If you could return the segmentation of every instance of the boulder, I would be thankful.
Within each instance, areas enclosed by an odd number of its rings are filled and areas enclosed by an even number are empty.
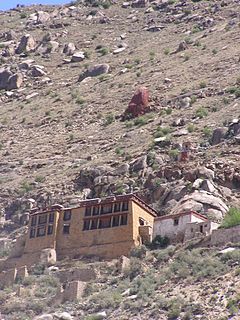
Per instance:
[[[62,320],[73,320],[73,317],[67,312],[64,312],[60,313],[55,313],[54,315],[55,319]]]
[[[185,42],[187,41],[184,41],[180,42],[180,43],[177,50],[176,51],[176,52],[180,52],[186,50],[188,47],[187,43]]]
[[[137,0],[133,1],[131,6],[134,8],[143,8],[147,6],[149,2],[148,0]]]
[[[80,82],[86,78],[89,77],[95,77],[100,75],[109,73],[110,69],[110,66],[107,64],[98,64],[93,66],[92,66],[87,69],[84,73],[80,75],[78,81]]]
[[[44,67],[36,65],[32,67],[31,72],[31,76],[36,77],[40,77],[46,75],[46,73],[43,69]]]
[[[4,89],[8,90],[17,89],[22,85],[23,79],[21,73],[17,73],[13,74],[9,69],[0,69],[0,89]]]
[[[28,60],[25,60],[20,63],[19,63],[18,67],[20,68],[18,69],[25,70],[29,70],[31,66],[34,62],[34,60],[30,59],[26,59]]]
[[[38,11],[36,14],[37,20],[36,18],[36,23],[39,24],[44,24],[48,21],[50,20],[50,14],[46,12],[42,11]]]
[[[147,88],[145,87],[141,87],[137,89],[137,90],[134,94],[123,116],[123,120],[130,118],[137,117],[149,111],[148,105],[149,101],[149,93]]]
[[[34,39],[30,34],[26,34],[21,38],[20,42],[17,47],[15,52],[18,54],[35,51],[36,43]]]
[[[54,249],[50,248],[46,248],[41,251],[40,259],[40,263],[44,265],[49,266],[54,265],[56,262],[56,251]]]
[[[147,168],[147,156],[145,155],[135,160],[130,163],[130,171],[133,172],[137,172],[143,170]]]
[[[53,316],[50,314],[44,314],[33,318],[33,320],[53,320]]]
[[[0,89],[7,89],[8,83],[8,79],[12,76],[12,72],[10,70],[6,69],[2,69],[4,68],[0,69]]]
[[[219,128],[214,129],[212,135],[211,140],[210,138],[210,142],[212,145],[216,145],[220,143],[224,140],[227,130],[227,129],[223,127],[219,127]]]
[[[71,59],[71,62],[80,62],[84,60],[85,58],[84,52],[80,51],[75,53],[74,53]]]
[[[208,212],[211,212],[211,214],[215,211],[212,210],[217,210],[218,215],[214,216],[210,215],[212,220],[219,221],[219,217],[221,213],[221,218],[224,216],[229,209],[228,207],[220,196],[217,196],[205,191],[201,190],[202,191],[195,190],[194,192],[189,195],[184,196],[177,204],[173,209],[171,213],[173,214],[176,213],[183,212],[189,210],[200,212],[208,217]]]
[[[73,44],[75,43],[68,43],[64,45],[63,52],[65,54],[68,56],[74,55],[73,54],[76,49],[75,45]]]
[[[21,74],[22,73],[16,73],[11,76],[10,76],[8,80],[7,87],[6,89],[9,90],[21,88],[19,87],[21,86],[23,82],[23,78]]]

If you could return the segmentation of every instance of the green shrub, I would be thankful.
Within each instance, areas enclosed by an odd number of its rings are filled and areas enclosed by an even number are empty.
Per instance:
[[[224,219],[221,225],[222,228],[228,228],[233,227],[239,225],[240,225],[240,209],[238,208],[230,208],[228,212],[224,218]]]
[[[147,249],[146,248],[144,245],[141,246],[133,248],[130,252],[130,256],[133,257],[142,259],[143,258],[146,256]]]
[[[148,248],[155,249],[153,250],[160,248],[165,248],[169,245],[170,241],[168,237],[163,237],[159,235],[157,235],[148,246],[150,247]]]
[[[130,264],[128,269],[127,267],[124,271],[124,276],[129,278],[131,281],[137,276],[142,273],[143,269],[141,260],[137,258],[133,257],[130,258]]]
[[[108,113],[105,118],[104,125],[105,126],[107,126],[114,122],[115,118],[113,114],[112,113]]]
[[[189,133],[191,133],[195,131],[195,128],[194,123],[193,125],[192,123],[188,125],[187,129]]]
[[[109,48],[104,47],[100,48],[98,52],[103,56],[108,54],[109,50],[107,49]]]
[[[209,138],[212,134],[212,129],[206,126],[205,126],[202,131],[204,136],[204,137]]]
[[[172,160],[177,160],[178,159],[179,151],[178,149],[174,149],[170,150],[168,154],[170,158],[174,159]]]
[[[204,116],[205,118],[208,114],[208,112],[205,108],[201,107],[199,108],[198,108],[196,112],[196,116],[200,118],[201,120]]]

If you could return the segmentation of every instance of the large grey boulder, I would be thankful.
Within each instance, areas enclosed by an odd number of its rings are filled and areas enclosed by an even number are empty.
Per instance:
[[[21,73],[17,73],[13,74],[9,69],[0,69],[0,89],[4,89],[8,90],[17,89],[22,85],[23,79],[23,78]]]
[[[216,145],[220,143],[224,140],[227,130],[227,129],[223,127],[219,127],[219,128],[214,129],[210,142],[212,145]]]
[[[20,43],[19,43],[17,48],[16,49],[16,53],[18,54],[30,52],[34,51],[36,46],[36,43],[32,35],[28,34],[26,34],[21,38]]]
[[[92,66],[87,69],[84,73],[80,75],[78,81],[80,82],[86,78],[89,77],[95,77],[103,74],[107,74],[110,70],[110,66],[107,64],[98,64],[93,66]]]
[[[226,213],[229,209],[228,207],[224,201],[220,196],[214,195],[206,191],[200,190],[195,190],[194,192],[189,195],[184,196],[177,204],[172,210],[171,213],[174,214],[181,212],[193,210],[194,211],[200,212],[208,217],[210,215],[212,220],[218,221],[223,218]],[[216,216],[214,216],[214,212],[217,212]]]
[[[33,320],[53,320],[53,316],[50,314],[44,314],[33,318]]]
[[[68,43],[64,45],[63,52],[65,54],[68,56],[74,55],[73,54],[76,49],[75,45],[73,44],[75,43]]]
[[[7,88],[8,80],[12,75],[12,72],[10,70],[6,69],[0,69],[0,89],[5,89]]]
[[[9,77],[7,87],[6,89],[9,90],[15,89],[19,89],[23,82],[23,78],[21,73],[17,73],[13,74],[13,75]]]

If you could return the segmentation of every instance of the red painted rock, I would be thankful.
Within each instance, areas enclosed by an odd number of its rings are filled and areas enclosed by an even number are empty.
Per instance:
[[[136,91],[129,104],[124,116],[127,117],[137,117],[147,112],[148,111],[149,93],[147,88],[143,87],[141,87]]]

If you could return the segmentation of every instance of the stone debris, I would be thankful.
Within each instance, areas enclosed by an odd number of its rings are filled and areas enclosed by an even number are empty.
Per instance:
[[[20,42],[17,47],[16,49],[16,53],[18,54],[32,52],[34,51],[36,47],[36,43],[35,40],[32,35],[28,34],[26,34],[21,38]]]
[[[76,50],[76,48],[74,44],[75,43],[68,43],[64,45],[63,52],[65,54],[68,56],[72,56],[73,55],[75,50]]]
[[[100,75],[109,73],[110,69],[110,66],[107,64],[96,64],[98,65],[91,66],[88,68],[87,69],[84,73],[80,75],[78,81],[80,82],[84,80],[85,78],[90,77],[95,77]]]
[[[85,58],[84,52],[80,51],[79,52],[75,52],[71,58],[71,62],[80,62],[84,60]]]

